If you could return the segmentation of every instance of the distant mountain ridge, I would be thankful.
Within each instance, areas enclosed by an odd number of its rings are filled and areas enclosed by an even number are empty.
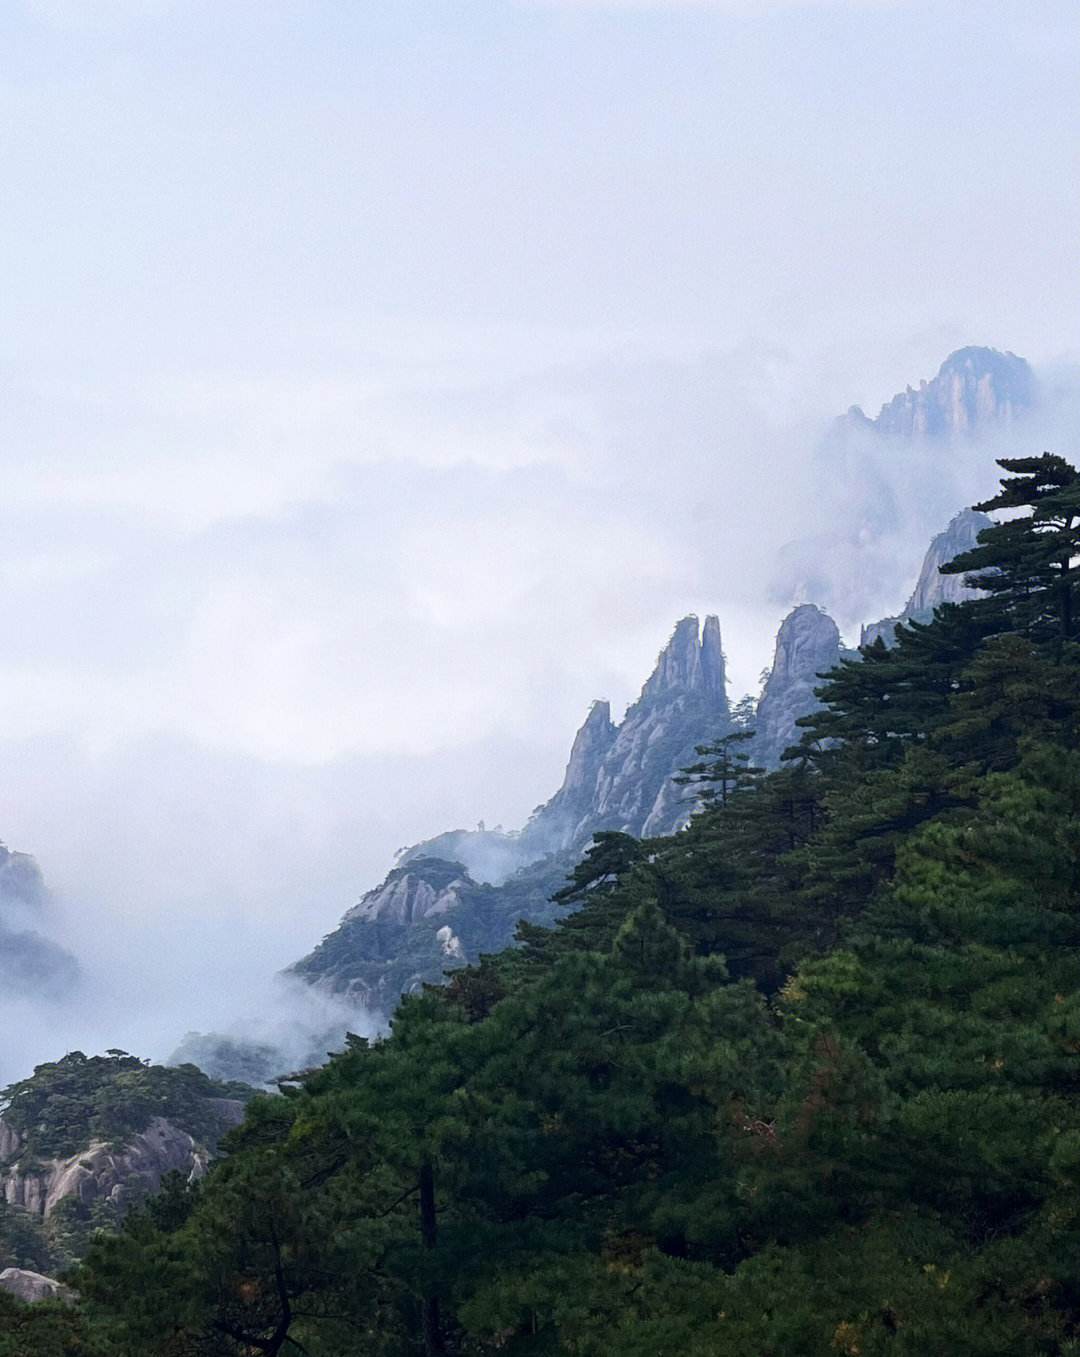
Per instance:
[[[726,690],[726,673],[718,618],[689,616],[679,622],[639,695],[618,725],[612,724],[608,702],[595,702],[575,737],[561,787],[516,834],[482,829],[452,831],[408,848],[388,877],[347,912],[338,928],[286,973],[388,1014],[402,992],[439,977],[444,970],[510,944],[519,917],[550,923],[560,912],[549,900],[596,831],[609,828],[641,837],[670,834],[688,822],[694,799],[671,779],[695,759],[696,746],[733,730]]]
[[[695,758],[695,748],[735,730],[726,692],[726,671],[718,616],[708,615],[702,628],[694,615],[679,621],[636,701],[616,725],[607,701],[595,701],[574,739],[562,785],[520,831],[453,830],[404,850],[385,881],[364,895],[314,951],[290,967],[287,973],[388,1016],[401,993],[439,979],[444,971],[510,944],[518,918],[546,924],[559,915],[549,899],[598,830],[617,830],[639,837],[668,835],[688,823],[694,799],[672,779]],[[896,440],[948,440],[1012,422],[1035,402],[1035,379],[1023,358],[973,346],[948,356],[935,378],[894,397],[872,421],[856,407],[836,422],[838,433],[866,432]],[[753,757],[772,769],[801,734],[796,721],[816,708],[820,677],[853,651],[844,649],[836,622],[815,603],[802,603],[790,611],[779,628],[773,663],[756,709]],[[863,628],[863,644],[881,634],[888,643],[897,622],[929,616],[935,606],[971,595],[960,578],[940,575],[939,566],[970,547],[988,518],[965,509],[931,542],[912,596],[901,613]]]
[[[854,406],[837,422],[842,430],[871,431],[889,438],[918,439],[949,439],[974,435],[988,428],[1007,425],[1034,407],[1037,397],[1036,379],[1028,362],[1014,354],[980,346],[968,346],[948,355],[934,378],[922,381],[916,390],[910,386],[883,405],[876,419],[868,418],[859,406]]]

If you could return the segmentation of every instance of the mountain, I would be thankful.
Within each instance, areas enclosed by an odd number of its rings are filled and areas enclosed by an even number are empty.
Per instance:
[[[549,900],[596,831],[610,829],[644,837],[671,833],[687,822],[694,800],[671,779],[695,759],[696,746],[732,730],[719,619],[688,616],[679,622],[638,698],[615,726],[607,702],[594,703],[573,742],[562,785],[519,832],[453,830],[408,849],[385,880],[347,912],[338,928],[286,972],[387,1016],[401,994],[440,979],[443,972],[510,944],[519,918],[546,924],[560,912]]]
[[[902,572],[913,542],[926,541],[932,529],[972,495],[974,467],[985,467],[1005,434],[1019,439],[1021,421],[1040,407],[1040,390],[1028,362],[1013,354],[973,345],[948,355],[934,377],[893,396],[872,419],[857,406],[833,421],[808,462],[807,510],[803,530],[779,550],[769,584],[769,596],[782,608],[809,601],[825,607],[848,627],[880,609],[880,584]]]
[[[560,914],[550,899],[598,830],[617,830],[639,837],[666,836],[685,826],[694,800],[673,778],[694,760],[696,747],[734,730],[727,694],[719,619],[708,616],[702,629],[693,615],[680,620],[639,697],[616,726],[608,702],[595,701],[574,739],[561,787],[517,832],[482,829],[449,831],[405,850],[390,875],[347,912],[338,927],[286,973],[388,1019],[400,995],[441,979],[444,973],[511,944],[519,918],[546,925]],[[772,666],[756,710],[753,758],[771,770],[800,736],[796,721],[816,709],[820,678],[846,654],[836,622],[820,607],[807,603],[794,607],[779,627]],[[939,575],[939,567],[970,546],[989,518],[965,509],[930,544],[915,590],[901,614],[864,627],[862,643],[890,634],[897,621],[928,617],[936,604],[971,596],[959,577]]]
[[[844,653],[837,624],[824,611],[812,604],[804,604],[794,609],[782,622],[777,638],[773,662],[757,708],[753,751],[756,762],[770,769],[779,766],[783,751],[798,740],[797,718],[810,713],[819,705],[814,693],[822,674],[836,665]]]
[[[69,993],[79,977],[79,968],[75,958],[41,932],[47,921],[50,899],[40,868],[31,854],[10,851],[0,842],[0,992],[37,998],[59,998]]]
[[[954,517],[943,532],[934,537],[924,558],[916,586],[901,613],[863,626],[859,645],[870,645],[880,636],[887,644],[892,641],[896,625],[913,620],[923,622],[929,620],[935,607],[945,603],[958,603],[977,596],[979,591],[969,589],[961,575],[942,575],[939,568],[976,545],[979,532],[993,524],[988,516],[975,510],[965,509]]]
[[[691,808],[685,794],[671,784],[671,776],[695,759],[695,746],[732,729],[720,628],[717,616],[708,616],[702,628],[696,615],[680,619],[645,685],[618,725],[612,723],[609,702],[595,701],[574,739],[562,784],[553,797],[536,809],[521,831],[455,830],[417,844],[398,856],[402,864],[424,857],[440,857],[463,864],[475,880],[498,882],[514,871],[550,854],[580,853],[599,829],[614,829],[641,837],[667,833],[685,823]]]
[[[191,1064],[177,1069],[151,1065],[118,1049],[92,1058],[77,1051],[35,1069],[32,1075],[4,1090],[4,1106],[0,1124],[0,1265],[49,1269],[67,1266],[78,1257],[96,1227],[115,1224],[130,1207],[159,1190],[166,1174],[179,1173],[190,1182],[202,1177],[223,1133],[243,1119],[245,1101],[256,1091],[243,1085],[214,1082]]]
[[[1013,421],[1034,406],[1037,396],[1034,374],[1026,361],[1014,354],[980,346],[967,346],[947,356],[934,379],[921,381],[917,390],[909,386],[883,405],[876,419],[870,419],[855,405],[838,422],[842,431],[873,432],[889,438],[946,440],[972,436]]]

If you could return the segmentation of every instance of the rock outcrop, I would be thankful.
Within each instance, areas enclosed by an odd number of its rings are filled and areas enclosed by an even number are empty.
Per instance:
[[[959,603],[978,596],[978,591],[967,586],[962,575],[942,574],[940,568],[976,545],[979,532],[993,524],[986,514],[970,509],[966,509],[954,517],[943,532],[934,537],[924,558],[915,588],[901,613],[863,626],[859,645],[872,644],[879,636],[888,644],[892,642],[896,625],[914,620],[924,622],[931,618],[935,607],[945,603]]]
[[[35,909],[43,908],[49,897],[40,868],[34,857],[29,854],[10,850],[0,842],[0,899],[6,899],[10,902],[16,901]]]
[[[43,1274],[23,1268],[9,1267],[0,1271],[0,1289],[8,1292],[25,1303],[34,1303],[47,1300],[69,1300],[73,1298],[73,1292],[56,1280]]]
[[[402,994],[412,993],[427,983],[438,983],[446,972],[510,945],[519,919],[524,917],[539,923],[551,923],[560,911],[549,899],[563,882],[571,859],[554,857],[521,869],[498,886],[473,881],[460,863],[419,856],[395,868],[381,885],[366,893],[319,946],[284,973],[382,1018],[388,1018]]]
[[[510,944],[519,918],[549,923],[559,912],[549,899],[596,831],[608,828],[642,836],[667,834],[687,823],[694,799],[672,779],[695,759],[695,747],[732,730],[719,619],[690,616],[680,620],[637,699],[615,726],[607,702],[595,701],[574,740],[562,785],[518,833],[458,830],[408,849],[385,880],[345,914],[339,927],[287,973],[386,1016],[402,994],[439,979],[445,971]],[[517,869],[497,876],[490,867],[510,861]],[[474,862],[483,865],[475,876],[468,869]]]
[[[947,356],[934,379],[921,381],[917,390],[909,386],[885,404],[875,419],[869,419],[857,405],[839,421],[845,430],[857,433],[872,432],[891,438],[946,440],[973,436],[992,427],[1010,424],[1036,404],[1036,386],[1033,372],[1025,360],[1013,354],[979,346],[969,346]]]
[[[669,833],[686,823],[693,802],[671,779],[694,760],[696,746],[731,730],[719,619],[709,615],[701,629],[695,616],[681,619],[640,694],[618,727],[612,726],[607,703],[595,704],[576,739],[562,787],[556,795],[536,812],[521,837],[540,856],[542,852],[581,851],[598,829],[613,829],[644,836]]]
[[[896,395],[871,419],[857,406],[833,422],[809,461],[813,479],[805,531],[779,550],[769,586],[770,598],[781,607],[812,601],[826,607],[847,628],[879,607],[880,580],[896,577],[906,559],[913,533],[930,535],[926,525],[944,521],[964,496],[974,463],[986,466],[1006,440],[1021,444],[1028,439],[1021,429],[1023,419],[1039,409],[1041,394],[1031,369],[1024,359],[986,347],[967,347],[946,357],[936,376]]]
[[[756,762],[767,768],[777,768],[785,749],[797,742],[799,734],[795,721],[820,706],[813,690],[820,685],[820,676],[838,663],[842,654],[839,630],[828,614],[810,603],[794,609],[784,620],[778,633],[773,662],[756,712],[753,751]]]
[[[179,1172],[192,1182],[206,1174],[210,1152],[191,1135],[163,1118],[155,1117],[141,1133],[132,1136],[119,1148],[95,1139],[70,1157],[45,1159],[24,1168],[16,1164],[0,1171],[0,1190],[6,1203],[39,1217],[47,1217],[61,1201],[70,1198],[85,1206],[104,1200],[123,1208],[158,1190],[166,1173]],[[225,1124],[237,1124],[243,1117],[243,1102],[219,1098],[214,1102]],[[17,1153],[21,1142],[8,1126],[0,1138],[11,1155]]]

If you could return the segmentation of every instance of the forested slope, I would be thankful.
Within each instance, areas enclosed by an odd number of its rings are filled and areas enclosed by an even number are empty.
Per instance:
[[[782,771],[758,774],[730,735],[704,751],[693,776],[709,800],[683,833],[648,841],[600,833],[562,897],[578,907],[553,927],[524,926],[518,944],[402,1002],[387,1040],[350,1048],[276,1097],[259,1097],[202,1185],[177,1185],[94,1246],[75,1278],[81,1305],[13,1310],[0,1353],[393,1355],[449,1353],[906,1357],[1080,1352],[1080,475],[1058,457],[1008,460],[1001,494],[980,509],[1013,511],[952,567],[985,591],[833,669]]]

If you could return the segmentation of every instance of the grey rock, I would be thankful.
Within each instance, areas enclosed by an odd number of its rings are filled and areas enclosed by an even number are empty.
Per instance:
[[[873,583],[894,574],[906,550],[914,504],[923,523],[925,513],[944,521],[957,500],[952,464],[967,455],[961,450],[976,440],[1016,433],[1019,424],[1040,405],[1040,392],[1030,366],[1020,356],[974,345],[957,351],[944,360],[936,376],[894,396],[873,419],[856,406],[832,423],[813,455],[815,481],[809,531],[780,548],[769,585],[769,597],[782,607],[813,600],[848,622],[866,614],[875,593]]]
[[[343,921],[366,920],[380,920],[403,924],[413,924],[434,916],[448,913],[460,903],[462,891],[474,885],[459,864],[448,864],[452,869],[447,879],[432,880],[429,875],[408,866],[394,869],[381,885],[369,892],[345,914]],[[425,859],[416,859],[413,864],[422,864]]]
[[[73,1299],[73,1293],[59,1282],[45,1275],[23,1268],[9,1267],[0,1271],[0,1288],[10,1293],[25,1303],[34,1303],[42,1301],[58,1299],[67,1301]]]
[[[73,1198],[85,1205],[104,1199],[124,1208],[159,1189],[164,1176],[178,1170],[191,1182],[203,1177],[208,1167],[210,1153],[189,1134],[162,1118],[154,1118],[142,1133],[130,1137],[120,1149],[99,1141],[92,1141],[70,1157],[46,1159],[25,1168],[12,1164],[0,1171],[0,1192],[9,1206],[15,1206],[40,1217],[47,1217],[62,1199]],[[217,1100],[231,1105],[234,1100]]]
[[[78,963],[66,949],[43,934],[51,901],[39,865],[30,854],[11,851],[0,843],[0,992],[54,1000],[67,997],[80,979]]]
[[[726,695],[725,666],[718,618],[710,615],[702,628],[694,616],[680,620],[637,699],[616,727],[607,702],[595,701],[574,740],[562,785],[552,798],[537,809],[520,832],[455,830],[408,849],[381,885],[366,893],[316,949],[286,972],[358,1006],[388,1016],[400,996],[439,978],[447,969],[509,944],[519,918],[549,923],[559,914],[550,897],[595,832],[606,828],[644,836],[669,834],[687,823],[695,799],[672,779],[696,758],[696,747],[733,729]],[[495,861],[516,863],[515,871],[497,875],[490,870]],[[490,869],[486,876],[472,870],[476,861]]]
[[[959,603],[978,596],[979,592],[967,586],[962,575],[940,574],[940,568],[976,545],[979,532],[993,524],[989,516],[971,509],[965,509],[954,517],[943,532],[934,537],[925,555],[915,588],[901,613],[863,626],[859,645],[869,645],[880,637],[887,644],[892,642],[896,625],[910,621],[928,621],[935,607],[945,603]]]
[[[526,847],[535,845],[534,858],[545,852],[582,851],[597,830],[608,829],[647,836],[671,833],[687,822],[693,802],[671,779],[695,759],[695,747],[731,730],[719,620],[709,615],[702,630],[696,617],[688,616],[677,624],[652,673],[618,727],[611,726],[607,704],[596,704],[578,735],[562,787],[551,800],[539,809],[521,833]]]
[[[21,1139],[18,1133],[0,1117],[0,1165],[15,1156],[21,1148]]]
[[[777,767],[786,748],[797,742],[799,732],[795,721],[820,707],[813,689],[820,685],[822,675],[837,664],[842,654],[840,636],[836,623],[822,610],[811,604],[804,604],[794,609],[782,622],[777,638],[773,663],[757,709],[753,750],[755,761],[768,768]]]

